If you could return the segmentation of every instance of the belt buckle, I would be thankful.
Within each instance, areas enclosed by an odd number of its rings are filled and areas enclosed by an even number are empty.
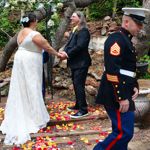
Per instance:
[[[134,71],[133,77],[135,78],[136,77],[136,73]]]

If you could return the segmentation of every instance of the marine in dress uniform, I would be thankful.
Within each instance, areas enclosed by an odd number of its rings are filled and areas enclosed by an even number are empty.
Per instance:
[[[142,8],[123,8],[124,13],[122,26],[119,31],[117,31],[111,34],[106,41],[104,47],[104,60],[105,70],[103,74],[100,86],[96,100],[96,103],[104,105],[105,109],[111,120],[112,124],[112,132],[103,142],[99,142],[94,148],[94,150],[127,150],[128,142],[132,139],[134,131],[134,113],[135,107],[134,100],[138,94],[138,85],[136,77],[136,52],[134,47],[131,41],[133,35],[138,32],[142,29],[145,17],[145,12],[150,10]]]

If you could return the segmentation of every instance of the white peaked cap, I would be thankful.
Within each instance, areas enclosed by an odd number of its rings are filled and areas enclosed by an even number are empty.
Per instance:
[[[147,23],[145,21],[145,17],[146,13],[150,12],[150,10],[145,8],[131,8],[125,7],[127,8],[122,8],[123,12],[124,10],[124,15],[130,16],[135,22],[140,24]]]
[[[130,15],[131,14],[139,16],[145,17],[146,12],[150,12],[150,10],[145,8],[131,8],[125,7],[127,8],[122,8],[122,10],[123,10],[125,15]]]

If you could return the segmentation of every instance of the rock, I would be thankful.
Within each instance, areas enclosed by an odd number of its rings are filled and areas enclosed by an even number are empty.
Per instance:
[[[54,62],[53,66],[57,66],[60,62],[60,59],[56,57],[54,58]]]
[[[68,89],[71,84],[71,78],[69,78],[69,79],[63,76],[59,76],[55,77],[55,80],[53,84],[54,87],[59,89],[62,88],[67,88]]]
[[[7,85],[9,83],[7,82],[3,82],[1,83],[0,84],[0,88],[1,88]]]
[[[88,26],[89,30],[91,34],[91,37],[96,37],[100,36],[100,31],[103,25],[103,22],[101,21],[94,21],[86,24],[88,24]]]
[[[10,82],[11,77],[7,77],[9,78],[6,78],[2,81],[6,82]]]
[[[129,141],[128,150],[149,150],[149,142],[135,141],[131,141],[130,143]]]
[[[53,87],[56,88],[60,89],[65,88],[65,89],[69,87],[68,86],[67,83],[63,82],[64,83],[61,82],[57,82],[53,84]]]
[[[113,27],[109,27],[108,32],[109,35],[109,32],[113,32],[118,30],[120,28],[117,26],[111,26]]]
[[[62,77],[58,76],[56,76],[55,79],[56,82],[58,82],[62,80]]]
[[[139,127],[134,127],[134,133],[136,133],[140,131]]]
[[[67,82],[63,82],[62,85],[62,87],[67,88],[68,88],[68,86]]]
[[[119,27],[115,21],[113,21],[113,22],[109,24],[109,27],[108,31],[111,32],[118,30]]]
[[[91,75],[98,81],[101,80],[101,76],[98,76],[96,73],[92,72],[91,71]]]
[[[107,38],[107,36],[101,36],[99,37],[92,37],[89,44],[89,49],[92,50],[97,51],[105,49],[104,48],[104,44]]]
[[[103,57],[104,53],[104,51],[102,50],[100,50],[95,53],[97,54],[102,57]]]
[[[143,38],[146,37],[146,32],[144,30],[140,30],[140,33],[138,35],[139,38]]]
[[[105,26],[108,30],[109,26],[108,24],[111,22],[107,23],[109,22],[105,22],[103,25],[104,28]]]
[[[107,31],[107,27],[103,27],[101,30],[101,34],[102,36],[106,35]]]
[[[72,83],[69,87],[69,90],[74,90],[73,84]]]
[[[110,16],[106,16],[104,19],[104,21],[107,21],[111,19],[111,17]]]
[[[95,96],[93,96],[88,93],[87,92],[86,97],[88,105],[93,105],[94,107],[95,103]]]
[[[97,89],[90,85],[86,86],[86,89],[89,94],[93,96],[97,95]]]
[[[8,94],[9,88],[8,87],[4,89],[5,90],[0,91],[1,92],[1,96],[7,96]]]
[[[91,55],[92,61],[92,65],[89,69],[88,74],[92,77],[98,81],[102,78],[101,77],[103,70],[104,66],[103,68],[104,64],[103,51],[101,50],[102,51],[98,51],[96,52]]]
[[[67,60],[64,60],[60,62],[59,65],[60,68],[65,68],[63,69],[67,68]]]
[[[86,85],[90,85],[96,88],[99,86],[99,82],[95,81],[97,80],[91,77],[89,75],[86,80]]]

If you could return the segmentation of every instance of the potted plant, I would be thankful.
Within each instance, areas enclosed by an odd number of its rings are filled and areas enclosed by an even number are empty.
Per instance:
[[[137,77],[139,78],[143,76],[147,73],[149,64],[150,64],[150,56],[148,55],[144,55],[144,56],[140,58],[138,62],[136,63],[137,69]]]
[[[150,88],[142,88],[141,86],[139,93],[139,95],[135,101],[136,110],[135,113],[135,119],[136,121],[142,119],[142,116],[143,118],[148,111],[149,111],[150,107],[150,101],[148,97],[147,96],[149,93],[150,95]]]

